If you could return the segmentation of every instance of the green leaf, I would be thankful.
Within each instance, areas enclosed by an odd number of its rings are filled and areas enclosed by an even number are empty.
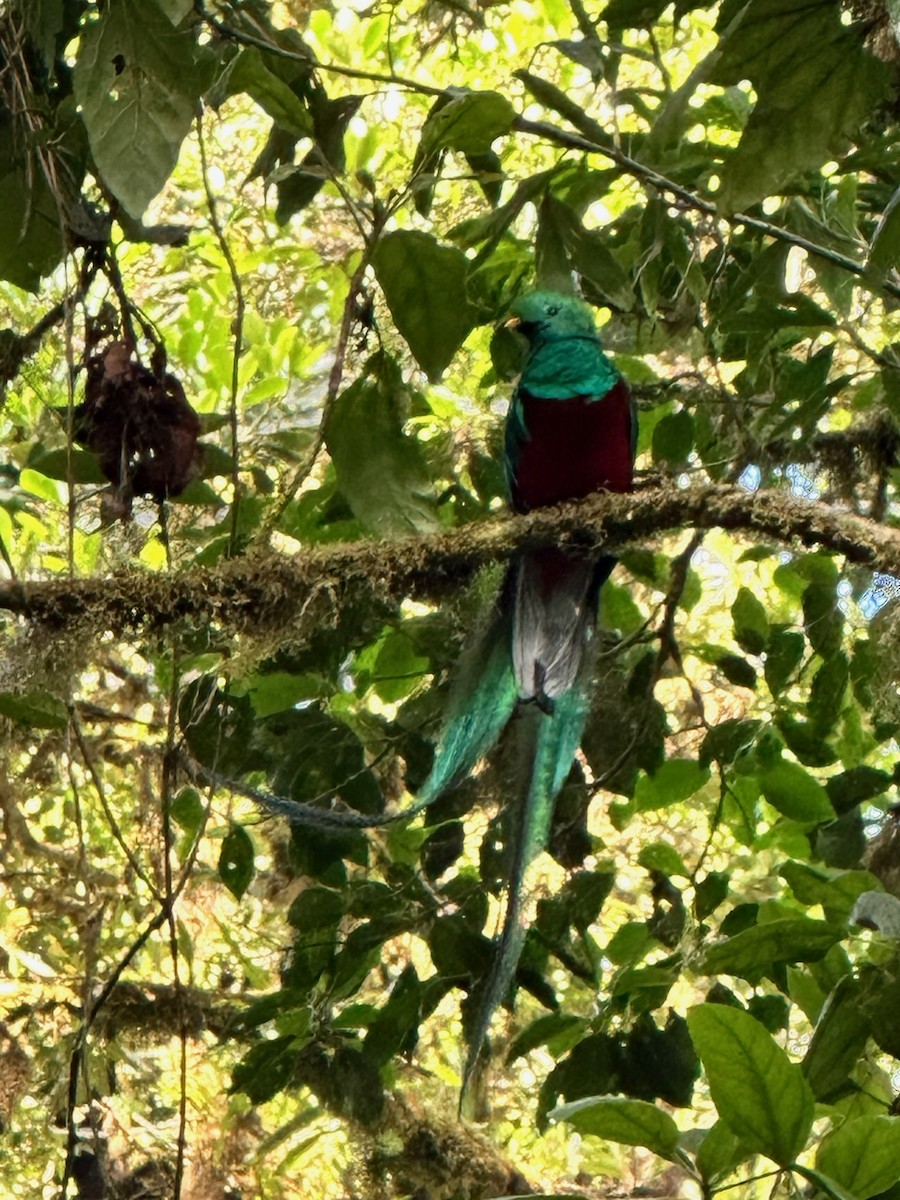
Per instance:
[[[548,191],[541,206],[544,221],[551,219],[568,255],[571,267],[580,276],[585,297],[595,303],[609,305],[617,310],[628,311],[634,307],[634,293],[628,273],[610,249],[608,236],[605,231],[585,228],[577,213],[568,205]]]
[[[655,462],[663,462],[673,469],[678,469],[686,464],[694,443],[694,417],[685,408],[677,412],[664,416],[654,428],[652,440],[653,458]]]
[[[668,5],[666,0],[610,0],[601,13],[610,30],[618,31],[627,28],[651,28]],[[682,9],[685,5],[678,5]]]
[[[6,717],[28,727],[60,730],[65,729],[68,723],[68,715],[65,703],[58,698],[44,691],[37,690],[25,693],[0,692],[0,716]]]
[[[804,590],[802,600],[805,632],[812,646],[823,659],[830,659],[840,648],[843,625],[843,615],[837,606],[834,587],[827,584],[813,582]]]
[[[782,814],[792,819],[805,823],[815,823],[832,819],[834,814],[825,788],[798,764],[782,759],[759,773],[760,786],[765,799]]]
[[[28,466],[51,479],[66,481],[70,479],[74,483],[100,485],[108,482],[100,467],[98,456],[90,451],[72,449],[70,453],[64,448],[44,452],[29,456]]]
[[[813,678],[807,708],[810,719],[823,732],[831,731],[840,716],[849,679],[849,662],[844,652],[838,652],[823,663]]]
[[[836,871],[802,862],[788,862],[779,867],[779,873],[788,883],[793,893],[800,902],[809,907],[820,904],[828,916],[847,919],[856,901],[863,892],[878,887],[878,881],[870,872],[862,870]]]
[[[893,783],[893,777],[886,772],[863,764],[828,779],[825,785],[829,798],[836,813],[841,815],[850,811],[855,807],[886,792]]]
[[[771,972],[776,964],[819,960],[843,937],[843,930],[823,921],[799,917],[795,918],[782,918],[752,926],[705,949],[698,962],[698,969],[708,975],[727,974],[739,976],[754,982]]]
[[[880,219],[873,235],[866,267],[878,278],[882,278],[900,262],[900,189],[893,194]]]
[[[837,5],[799,0],[731,0],[721,7],[717,28],[722,31],[710,82],[728,86],[749,78],[759,97],[735,152],[726,160],[718,202],[725,212],[735,212],[781,189],[804,171],[817,168],[842,151],[886,91],[886,67],[865,49],[861,29],[843,25]]]
[[[340,892],[327,887],[306,887],[292,902],[288,910],[287,919],[291,926],[298,931],[291,949],[290,961],[283,973],[282,983],[293,988],[310,989],[332,965],[336,954],[340,924],[345,914],[345,902]]]
[[[254,850],[252,841],[244,828],[235,824],[223,840],[220,852],[218,867],[220,878],[237,900],[243,896],[254,874]]]
[[[441,149],[448,148],[466,154],[476,155],[489,150],[494,139],[509,131],[516,115],[514,107],[506,97],[495,91],[471,91],[450,87],[445,95],[435,103],[423,127],[420,154],[426,158]]]
[[[656,841],[643,846],[638,856],[638,864],[647,870],[659,872],[664,875],[669,876],[677,875],[687,877],[689,873],[680,854],[673,846],[666,842]]]
[[[205,813],[205,807],[199,794],[194,787],[183,787],[172,799],[169,806],[169,817],[192,838],[196,835],[203,822]]]
[[[95,162],[105,183],[133,217],[140,217],[152,198],[159,192],[173,169],[183,140],[193,121],[198,92],[194,69],[192,34],[176,31],[155,0],[115,0],[98,20],[86,26],[81,35],[73,82]]]
[[[717,667],[727,680],[734,685],[751,689],[755,688],[757,675],[754,667],[744,658],[738,655],[728,654],[722,654],[717,661]]]
[[[430,235],[416,231],[396,231],[387,234],[379,241],[373,256],[373,266],[398,329],[408,343],[414,357],[431,381],[437,381],[479,318],[479,313],[469,302],[466,291],[468,260],[461,250],[440,244]]]
[[[310,111],[290,85],[269,69],[260,51],[255,47],[248,47],[243,49],[228,69],[225,85],[227,94],[246,93],[280,126],[298,138],[314,136],[313,121]]]
[[[731,718],[715,725],[706,735],[701,746],[699,757],[700,763],[705,766],[714,761],[727,765],[733,763],[737,757],[752,747],[762,725],[761,721],[756,719],[750,720]]]
[[[724,873],[714,871],[709,873],[695,885],[695,894],[693,906],[695,915],[700,922],[708,916],[725,900],[729,891],[730,876]]]
[[[534,1020],[512,1040],[506,1055],[505,1063],[510,1064],[537,1047],[546,1044],[556,1060],[578,1042],[585,1029],[585,1020],[571,1014],[549,1013]]]
[[[394,1054],[411,1047],[417,1034],[422,995],[422,987],[412,963],[408,964],[398,978],[391,991],[390,997],[369,1029],[364,1044],[364,1052],[369,1059],[380,1066],[388,1062]]]
[[[326,445],[333,461],[339,485],[355,516],[374,532],[384,535],[392,533],[431,532],[438,528],[432,487],[419,442],[402,430],[411,398],[395,361],[385,355],[377,355],[368,363],[364,375],[338,396],[327,418],[324,432]]]
[[[254,1046],[234,1068],[230,1093],[243,1092],[248,1096],[252,1104],[257,1105],[265,1103],[288,1085],[296,1065],[298,1052],[295,1046],[295,1039],[292,1035],[277,1038]]]
[[[871,1031],[870,1020],[859,1004],[860,986],[852,976],[845,976],[834,988],[819,1013],[812,1039],[807,1049],[802,1066],[816,1099],[824,1101],[844,1085],[863,1053]]]
[[[692,1008],[687,1016],[690,1033],[705,1068],[712,1097],[721,1118],[749,1149],[765,1155],[783,1167],[791,1164],[805,1144],[814,1116],[814,1098],[798,1064],[794,1064],[757,1021],[746,1013],[728,1006],[706,1004]]]
[[[748,654],[759,655],[766,649],[769,639],[769,628],[766,609],[753,591],[746,587],[741,587],[731,608],[735,638],[739,646]]]
[[[765,1028],[772,1034],[782,1031],[787,1028],[789,1024],[791,1007],[789,1002],[783,995],[756,995],[749,998],[747,1005],[747,1011]]]
[[[855,1196],[841,1187],[838,1183],[814,1168],[806,1167],[799,1163],[793,1163],[792,1170],[813,1184],[817,1190],[832,1200],[856,1200]]]
[[[26,290],[36,291],[43,276],[49,273],[61,259],[63,250],[60,229],[59,210],[39,170],[30,182],[24,173],[12,172],[0,178],[0,210],[4,214],[0,226],[0,277]]]
[[[812,721],[800,721],[787,712],[779,712],[776,717],[776,725],[791,752],[806,766],[820,767],[829,765],[837,759],[836,753],[828,742],[824,733]]]
[[[877,1116],[863,1116],[847,1120],[822,1141],[816,1154],[816,1168],[844,1187],[859,1200],[866,1200],[888,1189],[900,1180],[900,1122],[893,1116],[881,1115]]]
[[[732,1173],[736,1167],[750,1157],[752,1153],[723,1120],[719,1120],[707,1131],[696,1153],[696,1164],[704,1181],[709,1184],[716,1184]]]
[[[64,23],[63,0],[31,0],[21,7],[21,15],[30,40],[43,58],[45,67],[49,70],[53,65],[57,36],[62,32]]]
[[[806,641],[801,633],[787,630],[773,630],[766,651],[766,658],[764,670],[766,682],[773,696],[779,696],[793,675],[802,660]]]
[[[679,803],[695,795],[708,781],[710,777],[709,769],[692,760],[686,759],[670,759],[662,764],[654,774],[642,776],[638,781],[635,790],[635,798],[639,811],[648,811]]]
[[[627,1145],[644,1147],[665,1158],[674,1158],[680,1135],[677,1125],[669,1114],[644,1101],[604,1097],[592,1097],[558,1107],[549,1114],[552,1122],[566,1122],[583,1135],[591,1135]]]

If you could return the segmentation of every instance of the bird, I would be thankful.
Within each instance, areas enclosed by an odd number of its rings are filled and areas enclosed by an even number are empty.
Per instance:
[[[516,743],[521,786],[515,811],[506,817],[506,903],[500,935],[469,1026],[461,1099],[464,1111],[494,1012],[511,988],[524,939],[525,882],[529,865],[546,846],[556,798],[574,761],[590,707],[593,658],[591,653],[600,589],[616,564],[613,555],[550,547],[517,552],[508,569],[491,620],[461,659],[431,771],[417,795],[415,809],[423,807],[466,778],[499,739],[514,715],[523,727]],[[630,388],[602,348],[591,307],[575,295],[537,289],[514,301],[508,325],[526,340],[525,358],[506,418],[503,459],[511,507],[519,514],[604,491],[626,492],[632,489],[637,425]]]
[[[555,800],[574,762],[590,707],[594,638],[599,592],[617,561],[608,553],[551,547],[518,551],[510,562],[489,619],[463,651],[455,673],[430,772],[408,808],[375,816],[316,808],[251,788],[235,787],[271,813],[287,817],[292,823],[331,829],[368,828],[415,816],[468,777],[516,718],[519,795],[511,788],[515,807],[506,820],[505,912],[489,969],[479,985],[468,1030],[459,1111],[470,1109],[471,1089],[495,1010],[510,991],[524,940],[525,883],[529,866],[547,844]],[[524,339],[524,361],[506,416],[503,460],[510,506],[520,514],[605,491],[626,492],[632,489],[637,430],[635,409],[627,382],[604,352],[591,307],[574,294],[535,289],[514,300],[507,325]]]

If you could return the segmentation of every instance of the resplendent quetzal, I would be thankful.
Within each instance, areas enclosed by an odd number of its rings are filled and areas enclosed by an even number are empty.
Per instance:
[[[301,825],[335,829],[372,827],[414,816],[463,779],[492,748],[515,712],[522,781],[512,793],[519,808],[506,814],[506,909],[494,960],[476,1000],[463,1079],[463,1103],[494,1012],[510,988],[523,942],[524,883],[527,867],[546,845],[555,800],[571,768],[590,706],[592,659],[588,652],[594,629],[599,591],[615,564],[613,556],[550,548],[518,552],[509,568],[491,620],[462,654],[430,773],[409,810],[377,816],[325,810],[240,787],[263,807]],[[591,308],[575,296],[536,290],[514,302],[510,323],[529,343],[506,423],[504,458],[511,504],[520,513],[607,490],[621,492],[631,490],[637,425],[628,386],[602,350]]]
[[[611,555],[573,553],[553,547],[519,553],[510,565],[491,624],[463,655],[431,773],[418,793],[416,810],[462,780],[497,741],[515,710],[523,725],[517,745],[529,747],[522,754],[520,808],[506,820],[506,907],[501,935],[471,1023],[463,1085],[464,1098],[494,1011],[510,988],[524,939],[522,915],[526,869],[547,842],[555,799],[571,768],[589,710],[592,660],[588,650],[594,629],[599,591],[616,562]],[[521,513],[606,490],[622,492],[631,490],[636,436],[636,420],[628,386],[603,351],[590,307],[575,296],[536,290],[513,304],[511,325],[528,340],[528,350],[506,421],[504,461],[512,506]]]

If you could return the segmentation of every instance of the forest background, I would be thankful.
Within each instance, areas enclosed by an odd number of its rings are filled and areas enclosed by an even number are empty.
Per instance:
[[[519,1194],[900,1197],[900,1021],[898,768],[900,341],[900,118],[897,6],[887,0],[676,0],[467,0],[316,4],[254,0],[11,0],[0,8],[0,566],[3,849],[0,853],[0,1188],[6,1196],[469,1198]],[[240,790],[255,786],[307,804],[376,813],[405,804],[426,775],[453,665],[515,547],[551,542],[617,547],[621,562],[604,593],[595,705],[537,874],[515,1005],[498,1017],[475,1125],[455,1116],[467,998],[489,961],[504,867],[496,846],[509,751],[415,822],[338,835],[266,818]],[[514,519],[505,512],[500,429],[520,350],[501,322],[515,296],[534,284],[567,288],[576,276],[641,410],[637,492]]]

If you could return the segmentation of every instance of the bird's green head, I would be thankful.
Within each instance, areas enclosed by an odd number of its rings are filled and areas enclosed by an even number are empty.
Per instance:
[[[549,291],[535,291],[526,294],[518,299],[511,307],[512,318],[507,325],[526,336],[532,344],[542,343],[575,336],[596,336],[595,316],[592,309],[577,297]]]

